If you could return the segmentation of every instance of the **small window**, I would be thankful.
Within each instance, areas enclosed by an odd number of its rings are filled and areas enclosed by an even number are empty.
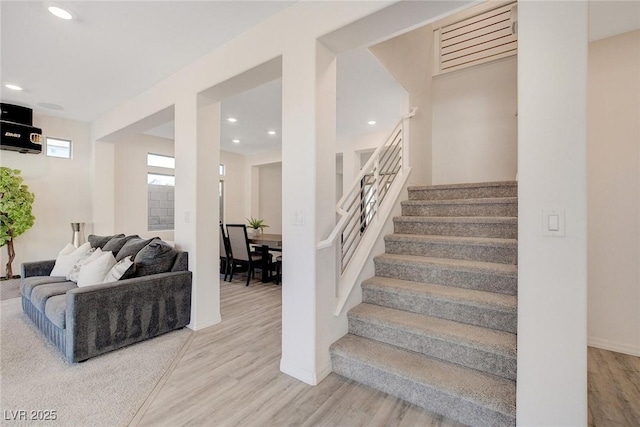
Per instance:
[[[59,138],[46,137],[46,155],[50,157],[62,158],[71,159],[71,141],[69,140],[57,139]]]
[[[164,168],[175,169],[175,157],[153,154],[148,153],[147,158],[147,166],[159,167]]]
[[[224,176],[225,174],[225,166],[224,164],[220,164],[219,167],[219,174],[220,176]]]
[[[148,230],[174,230],[174,218],[175,214],[174,205],[174,193],[175,177],[170,175],[154,174],[148,173]]]
[[[148,184],[156,185],[169,186],[175,186],[175,177],[171,175],[167,175],[157,174],[148,173]]]

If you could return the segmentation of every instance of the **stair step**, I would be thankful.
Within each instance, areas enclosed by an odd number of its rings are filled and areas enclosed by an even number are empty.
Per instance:
[[[512,380],[516,380],[516,335],[509,333],[434,317],[417,314],[385,307],[363,303],[350,310],[348,314],[350,334],[372,339],[453,363],[489,373]]]
[[[501,182],[490,182],[425,186],[412,186],[408,188],[409,200],[434,200],[457,199],[498,198],[496,197],[517,197],[517,181],[503,181]]]
[[[516,217],[518,213],[517,197],[504,197],[500,198],[461,199],[449,200],[409,200],[401,202],[402,210],[402,215],[407,216],[491,216]]]
[[[517,266],[504,264],[417,256],[411,255],[383,254],[374,258],[375,272],[377,276],[444,285],[512,295],[517,295]]]
[[[436,217],[414,216],[400,216],[394,218],[394,232],[400,234],[438,235],[472,237],[482,237],[495,238],[516,239],[518,230],[517,221],[517,217]]]
[[[513,239],[484,238],[474,237],[438,236],[407,234],[393,234],[385,236],[385,249],[386,253],[467,260],[511,264],[517,264],[517,240]]]
[[[346,335],[331,346],[333,371],[344,376],[415,404],[429,410],[471,425],[483,425],[500,426],[515,425],[515,406],[516,388],[514,382],[500,377],[431,358],[376,341],[351,335]]]
[[[515,296],[460,288],[427,283],[380,277],[371,277],[362,283],[363,302],[420,314],[437,317],[512,333],[517,333],[517,300]]]

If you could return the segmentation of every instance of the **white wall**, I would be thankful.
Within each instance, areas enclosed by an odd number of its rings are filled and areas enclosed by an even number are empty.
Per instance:
[[[432,82],[433,120],[433,184],[444,184],[514,180],[517,171],[517,61],[515,57],[488,63],[455,72],[447,73],[434,77]]]
[[[115,200],[115,231],[126,235],[137,234],[143,237],[150,237],[157,236],[165,240],[174,241],[174,230],[162,230],[148,231],[148,196],[147,173],[173,174],[174,171],[161,168],[147,167],[147,154],[151,153],[169,156],[174,156],[174,141],[167,139],[141,134],[121,140],[114,144],[114,167],[115,173],[114,178]]]
[[[427,25],[371,47],[370,51],[409,93],[410,106],[418,108],[415,116],[410,122],[410,164],[413,168],[410,179],[412,184],[425,185],[430,185],[432,181],[432,128],[431,71],[433,67],[433,29],[431,25]]]
[[[589,48],[589,73],[588,77],[589,97],[588,157],[589,223],[588,256],[589,260],[588,327],[589,344],[597,347],[640,356],[640,76],[640,31],[636,31],[590,43]]]
[[[247,193],[245,193],[247,177],[245,165],[245,157],[240,155],[220,150],[220,162],[225,165],[225,176],[223,177],[225,186],[224,205],[224,224],[245,223],[249,214],[245,211],[246,205]]]
[[[274,164],[264,165],[259,167],[260,178],[259,181],[259,203],[258,218],[263,219],[269,228],[265,229],[265,233],[271,233],[282,234],[282,163],[276,163]]]
[[[517,424],[524,426],[583,426],[588,424],[587,409],[587,169],[587,2],[526,2],[519,2],[518,104],[518,166],[519,180],[518,281]],[[543,237],[542,232],[542,209],[562,209],[566,214],[566,231],[564,237]]]
[[[41,154],[23,154],[4,150],[0,151],[2,166],[21,170],[23,177],[31,192],[35,194],[33,209],[35,220],[34,226],[15,240],[16,257],[13,263],[14,274],[20,274],[20,263],[27,261],[53,259],[66,243],[70,243],[72,235],[71,222],[86,222],[85,238],[91,231],[91,178],[90,169],[92,153],[89,124],[34,113],[34,126],[42,128],[43,136],[72,140],[72,159],[62,159],[45,156],[45,143]],[[2,274],[6,273],[4,267],[7,261],[6,246],[1,249]]]

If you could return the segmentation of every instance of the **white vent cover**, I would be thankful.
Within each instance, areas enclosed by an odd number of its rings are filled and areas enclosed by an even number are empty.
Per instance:
[[[441,27],[434,32],[435,50],[436,57],[434,75],[440,74],[461,69],[510,56],[517,54],[517,5],[515,1],[507,4],[462,20]]]

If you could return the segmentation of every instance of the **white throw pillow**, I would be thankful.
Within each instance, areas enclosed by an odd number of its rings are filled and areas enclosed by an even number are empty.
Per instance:
[[[100,257],[90,262],[83,265],[79,274],[77,283],[78,287],[83,287],[101,284],[107,274],[116,263],[115,259],[111,251],[103,252],[103,253]]]
[[[56,262],[50,276],[61,276],[66,278],[74,264],[80,259],[91,249],[91,245],[87,242],[76,249],[73,245],[67,244],[59,254],[56,259]]]
[[[104,279],[103,283],[114,282],[119,280],[124,274],[133,264],[132,257],[128,256],[115,264],[107,274]]]
[[[78,280],[79,273],[83,265],[92,261],[98,258],[103,254],[102,250],[98,247],[99,248],[93,248],[88,251],[84,256],[77,261],[71,269],[66,279],[74,282],[77,282]]]

